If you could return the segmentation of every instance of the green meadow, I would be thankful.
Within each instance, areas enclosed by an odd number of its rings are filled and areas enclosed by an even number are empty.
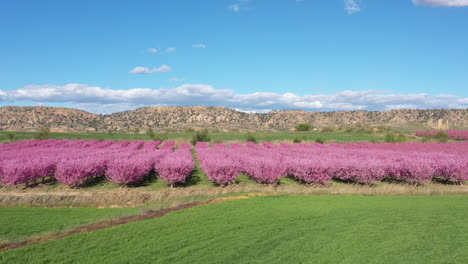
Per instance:
[[[161,218],[138,221],[89,233],[83,233],[57,240],[17,249],[0,252],[0,263],[233,263],[466,263],[468,259],[468,196],[361,196],[357,195],[323,196],[287,196],[283,195],[234,200],[173,212]],[[18,218],[16,226],[13,222],[5,226],[6,218],[0,218],[2,228],[17,228],[35,230],[39,226],[53,226],[54,222],[40,220],[57,217],[57,213],[47,209],[38,209],[28,219]],[[95,209],[82,209],[90,211],[75,218],[97,217]],[[22,231],[21,236],[27,235]]]

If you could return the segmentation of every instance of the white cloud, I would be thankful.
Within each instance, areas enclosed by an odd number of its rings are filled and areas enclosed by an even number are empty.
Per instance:
[[[166,49],[166,50],[167,53],[171,53],[175,51],[177,49],[173,47],[170,47]]]
[[[438,98],[446,98],[448,99],[453,98],[457,98],[460,96],[449,94],[441,94],[436,97]]]
[[[147,50],[151,53],[156,53],[159,51],[155,48],[150,48]]]
[[[154,68],[152,69],[145,67],[136,67],[129,72],[129,73],[134,74],[147,74],[161,72],[168,72],[172,70],[172,68],[166,65],[163,65],[158,68]]]
[[[467,7],[468,5],[468,0],[413,0],[413,3],[416,5],[426,6],[437,7]]]
[[[6,100],[5,99],[7,95],[7,93],[1,90],[0,91],[0,101]]]
[[[239,4],[231,4],[233,5],[229,5],[228,8],[233,11],[236,12],[240,11],[241,8]]]
[[[195,44],[191,46],[194,48],[204,48],[208,47],[204,44]]]
[[[361,11],[361,8],[357,1],[358,0],[344,0],[345,9],[348,14],[353,14],[357,12]]]
[[[251,112],[263,112],[272,110],[290,109],[317,110],[323,111],[334,110],[385,110],[405,108],[468,108],[468,98],[439,97],[423,93],[417,94],[395,94],[377,90],[357,91],[347,90],[330,94],[318,94],[298,95],[291,93],[285,93],[281,94],[268,92],[258,92],[247,94],[237,94],[233,90],[217,89],[210,85],[198,84],[186,84],[170,89],[162,88],[158,89],[140,88],[121,90],[104,88],[82,84],[69,84],[64,86],[46,85],[30,85],[16,90],[3,92],[3,97],[8,101],[25,101],[72,104],[88,111],[97,112],[121,111],[145,106],[156,105],[166,106],[170,105],[187,106],[199,105],[204,106],[224,106]]]
[[[186,80],[182,78],[173,77],[175,78],[168,79],[170,80],[168,81],[175,82],[180,82]]]
[[[238,12],[244,10],[248,10],[249,8],[249,4],[250,0],[237,0],[236,3],[232,4],[228,6],[229,9],[235,12]]]

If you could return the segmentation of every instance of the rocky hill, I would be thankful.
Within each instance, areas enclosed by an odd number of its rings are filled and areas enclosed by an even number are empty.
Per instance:
[[[27,107],[7,106],[0,109],[0,130],[9,131],[34,131],[43,126],[49,126],[54,131],[71,131],[75,132],[84,131],[134,131],[138,129],[142,131],[149,127],[159,131],[170,129],[181,131],[190,128],[196,129],[205,128],[221,131],[285,131],[292,130],[298,123],[308,123],[318,128],[322,127],[375,126],[392,126],[401,127],[406,125],[419,126],[425,126],[433,128],[444,129],[462,127],[468,127],[468,109],[447,109],[419,110],[407,109],[378,112],[374,111],[307,112],[298,110],[276,111],[265,114],[250,114],[222,107],[146,107],[135,110],[103,115],[95,114],[76,109],[56,107]]]

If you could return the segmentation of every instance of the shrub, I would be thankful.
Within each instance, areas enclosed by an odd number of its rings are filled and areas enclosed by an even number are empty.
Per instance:
[[[51,137],[51,132],[49,127],[44,126],[40,128],[39,128],[37,132],[35,133],[34,138],[35,139],[41,140],[50,139]]]
[[[148,128],[147,131],[147,133],[146,133],[151,140],[155,140],[155,136],[156,136],[152,128]]]
[[[301,143],[302,141],[302,139],[301,138],[296,136],[295,138],[294,136],[293,143],[297,144],[295,143]]]
[[[248,132],[246,135],[246,142],[248,142],[257,143],[257,139],[256,138],[252,133]]]
[[[402,142],[406,142],[406,137],[404,135],[400,134],[396,135],[392,133],[387,133],[385,136],[385,142],[392,143]]]
[[[211,141],[211,138],[207,129],[203,129],[202,131],[197,131],[192,137],[191,141],[192,145],[196,145],[197,142],[207,142]]]
[[[400,134],[396,137],[396,141],[399,142],[405,142],[407,141],[406,136],[402,135],[404,134]]]
[[[326,140],[324,138],[320,137],[316,138],[315,142],[317,143],[324,144]]]
[[[295,127],[296,132],[297,131],[306,132],[306,131],[310,131],[312,128],[310,124],[304,123],[302,123],[300,124]]]
[[[434,136],[434,140],[435,138],[438,142],[443,143],[444,143],[448,142],[450,137],[448,133],[444,131],[441,131],[437,132]]]
[[[170,135],[166,132],[162,134],[156,134],[155,133],[154,138],[153,140],[163,142],[167,140],[168,140],[169,136]]]
[[[385,142],[391,143],[395,143],[396,142],[396,138],[394,134],[392,133],[387,133],[385,136]]]
[[[17,136],[13,133],[6,133],[6,137],[10,142],[15,141],[16,137]]]

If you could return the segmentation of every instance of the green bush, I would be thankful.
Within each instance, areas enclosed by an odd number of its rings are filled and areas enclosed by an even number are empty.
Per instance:
[[[154,139],[155,141],[159,141],[161,142],[166,141],[169,137],[169,133],[165,132],[166,133],[159,134],[155,134]]]
[[[153,130],[152,128],[148,128],[146,133],[151,140],[155,140],[156,135]]]
[[[50,139],[51,137],[51,131],[49,127],[44,126],[40,128],[39,128],[37,132],[36,133],[35,132],[34,139],[43,140]]]
[[[394,134],[392,133],[387,133],[385,136],[385,142],[391,143],[395,143],[396,142],[396,138]]]
[[[302,141],[302,139],[301,138],[296,136],[295,138],[294,136],[293,143],[298,144],[296,143],[301,143]]]
[[[449,141],[450,137],[447,132],[443,131],[440,131],[434,135],[434,140],[435,138],[438,142],[442,143],[445,143]]]
[[[152,128],[148,128],[146,133],[150,139],[151,140],[155,141],[159,141],[162,142],[167,140],[169,136],[170,135],[166,132],[162,134],[158,134],[154,132]]]
[[[407,141],[406,136],[402,135],[404,134],[399,134],[396,138],[397,142],[398,142],[402,143],[400,142],[405,142]]]
[[[316,138],[315,142],[317,143],[324,144],[326,140],[324,138],[320,137]]]
[[[191,141],[192,145],[196,145],[197,142],[207,142],[211,141],[211,138],[207,129],[203,129],[202,131],[197,131],[192,137]]]
[[[404,135],[400,134],[396,135],[393,133],[387,133],[385,136],[385,142],[392,143],[402,142],[406,142],[406,137]]]
[[[246,137],[246,142],[250,142],[257,143],[257,139],[256,138],[252,133],[249,132],[247,133],[245,139]]]
[[[311,130],[312,128],[310,124],[304,123],[302,123],[298,125],[295,128],[296,131],[306,132]]]
[[[13,133],[10,132],[5,134],[8,141],[13,142],[11,141],[15,141],[16,137],[17,136]]]

